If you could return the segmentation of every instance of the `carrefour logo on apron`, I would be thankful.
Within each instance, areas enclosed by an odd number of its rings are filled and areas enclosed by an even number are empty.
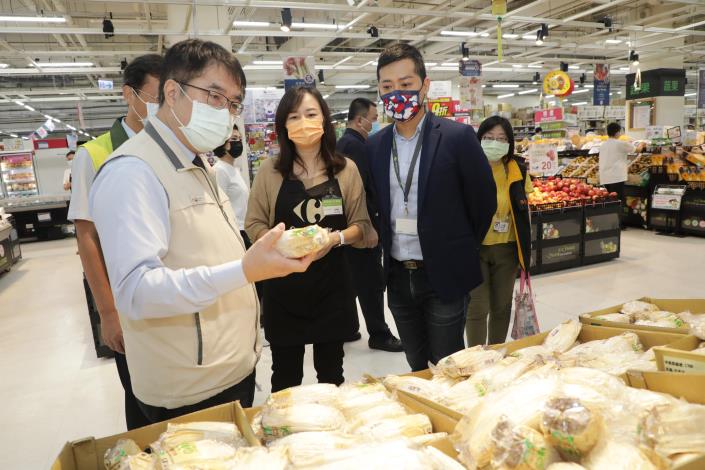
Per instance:
[[[313,198],[306,198],[294,208],[294,213],[304,222],[310,224],[316,224],[321,222],[326,216],[342,215],[343,211],[342,198],[333,196],[327,196],[321,199]]]

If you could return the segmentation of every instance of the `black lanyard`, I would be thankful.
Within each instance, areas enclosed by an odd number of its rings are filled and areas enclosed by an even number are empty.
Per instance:
[[[403,185],[401,180],[398,154],[396,142],[396,136],[393,136],[392,149],[392,153],[394,168],[398,183],[403,192],[405,214],[408,215],[408,198],[413,180],[414,172],[420,152],[423,142],[423,138],[424,128],[422,127],[419,133],[417,142],[413,154],[409,169],[408,171],[405,185]]]

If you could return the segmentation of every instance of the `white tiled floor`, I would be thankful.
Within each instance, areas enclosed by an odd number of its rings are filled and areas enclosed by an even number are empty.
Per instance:
[[[0,277],[0,420],[0,469],[47,469],[66,440],[90,436],[103,436],[124,431],[121,389],[113,361],[97,359],[94,352],[81,279],[81,270],[74,239],[23,245],[24,259],[9,273]],[[646,295],[657,297],[703,297],[705,274],[705,239],[689,238],[677,239],[631,228],[623,234],[622,257],[618,260],[583,268],[538,276],[533,281],[542,330],[547,329],[579,313],[612,305]],[[345,371],[347,380],[357,380],[365,373],[376,375],[409,371],[403,355],[368,350],[365,340],[346,345]],[[257,393],[256,404],[261,403],[268,393],[271,357],[266,349],[256,371],[262,391]],[[309,351],[306,363],[305,380],[308,384],[316,380]]]

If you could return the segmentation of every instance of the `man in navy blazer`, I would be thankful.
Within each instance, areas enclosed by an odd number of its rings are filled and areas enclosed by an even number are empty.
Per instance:
[[[406,44],[396,44],[383,51],[378,60],[377,76],[385,113],[396,122],[369,138],[367,149],[380,218],[380,234],[383,250],[389,303],[410,367],[415,371],[427,368],[429,361],[435,364],[444,357],[464,348],[464,328],[469,292],[482,282],[478,251],[496,211],[496,189],[490,166],[472,127],[426,113],[424,102],[430,83],[420,51]]]

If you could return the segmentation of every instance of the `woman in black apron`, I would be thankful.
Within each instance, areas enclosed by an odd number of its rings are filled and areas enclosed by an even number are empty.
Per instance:
[[[327,105],[317,90],[306,88],[292,88],[283,96],[276,114],[276,128],[281,154],[275,159],[265,161],[260,167],[251,191],[245,228],[252,239],[257,239],[278,223],[284,223],[287,228],[298,228],[316,224],[330,230],[328,246],[319,253],[307,272],[265,282],[262,300],[265,336],[270,344],[272,355],[272,393],[302,383],[305,344],[312,344],[318,382],[337,384],[343,383],[343,343],[356,332],[357,311],[351,279],[344,252],[338,246],[349,244],[362,248],[375,242],[376,237],[368,216],[362,182],[354,163],[335,153],[335,135]]]

